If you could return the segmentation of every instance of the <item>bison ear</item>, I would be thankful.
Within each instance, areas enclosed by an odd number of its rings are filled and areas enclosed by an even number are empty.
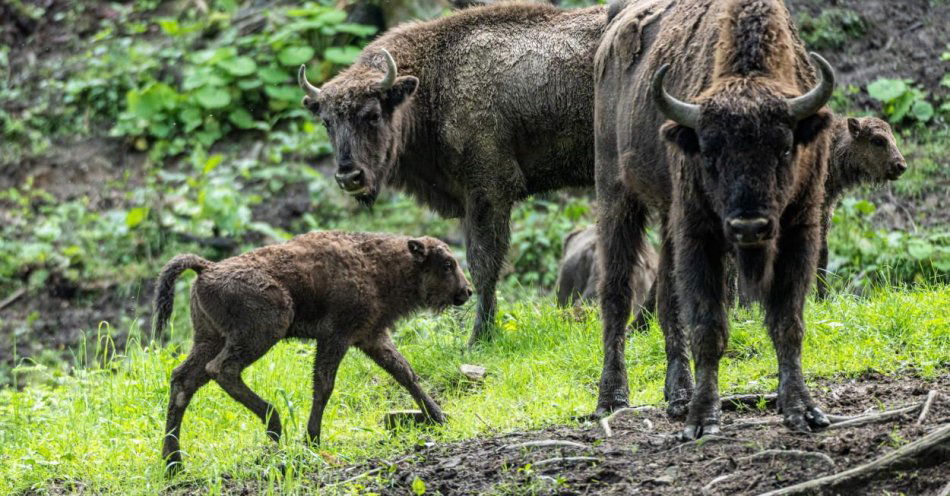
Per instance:
[[[850,117],[847,120],[848,130],[852,137],[855,138],[860,134],[861,128],[860,122],[856,118]]]
[[[418,78],[411,76],[401,76],[396,79],[393,85],[390,89],[386,90],[383,96],[383,103],[390,109],[394,109],[411,97],[417,89],[419,82]]]
[[[319,103],[308,95],[303,97],[301,104],[312,113],[315,114],[319,113]]]
[[[698,136],[693,129],[669,120],[661,128],[661,134],[665,140],[675,145],[686,155],[694,155],[700,152],[699,140]]]
[[[832,119],[832,115],[830,111],[822,110],[798,122],[795,127],[794,136],[795,143],[799,145],[806,145],[810,143],[820,135],[829,125]]]
[[[408,247],[409,251],[412,256],[413,260],[418,263],[422,263],[426,260],[427,252],[426,247],[424,243],[417,239],[408,239]]]

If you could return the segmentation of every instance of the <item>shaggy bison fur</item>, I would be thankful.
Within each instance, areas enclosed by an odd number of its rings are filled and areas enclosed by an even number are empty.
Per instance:
[[[355,345],[406,388],[427,417],[434,422],[443,423],[445,417],[437,404],[422,390],[418,377],[395,347],[388,332],[397,319],[423,308],[438,310],[465,302],[473,292],[447,244],[430,237],[410,238],[381,234],[318,232],[302,235],[282,244],[265,247],[215,263],[191,254],[175,256],[160,272],[155,303],[156,312],[155,331],[161,333],[171,315],[174,298],[174,280],[188,268],[199,273],[191,289],[191,317],[194,330],[194,344],[185,362],[173,370],[162,455],[173,472],[180,467],[179,442],[183,415],[194,393],[211,379],[217,382],[230,396],[256,414],[267,427],[267,434],[276,441],[282,433],[278,412],[244,383],[240,373],[284,338],[315,339],[317,343],[313,367],[313,403],[307,427],[307,438],[319,443],[323,411],[334,385],[336,371],[347,350]]]

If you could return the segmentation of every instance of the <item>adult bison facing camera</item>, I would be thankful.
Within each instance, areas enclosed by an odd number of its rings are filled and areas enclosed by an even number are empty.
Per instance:
[[[784,5],[779,0],[704,0],[692,1],[646,0],[617,9],[595,59],[596,192],[602,209],[598,235],[604,266],[600,292],[603,313],[605,356],[598,405],[600,414],[627,404],[628,395],[624,357],[624,329],[630,310],[629,275],[644,241],[643,230],[648,208],[655,208],[661,215],[663,242],[657,288],[660,320],[665,333],[668,366],[665,390],[671,416],[687,415],[683,438],[691,439],[719,431],[718,367],[728,339],[724,261],[734,251],[740,277],[764,304],[768,331],[777,352],[779,371],[778,406],[788,427],[804,432],[830,424],[811,398],[802,375],[803,303],[815,273],[820,237],[820,216],[828,158],[830,112],[823,108],[834,88],[834,71],[819,55],[810,56],[821,73],[817,79]],[[686,348],[686,332],[697,375],[694,393]]]
[[[302,67],[299,81],[306,94],[302,103],[324,122],[332,140],[337,166],[336,180],[341,187],[363,204],[372,204],[385,183],[400,188],[444,217],[462,217],[466,236],[467,254],[479,301],[471,343],[489,335],[496,308],[495,287],[509,244],[509,216],[514,203],[533,194],[565,187],[593,185],[593,56],[607,17],[602,6],[564,12],[547,5],[505,4],[465,10],[440,20],[398,26],[367,46],[358,61],[318,89],[309,83]]]

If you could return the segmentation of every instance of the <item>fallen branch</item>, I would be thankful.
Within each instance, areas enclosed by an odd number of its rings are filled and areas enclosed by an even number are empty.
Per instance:
[[[946,425],[920,439],[893,451],[870,462],[845,471],[765,493],[759,496],[784,496],[820,492],[824,492],[830,489],[839,488],[875,478],[879,475],[902,469],[917,469],[936,465],[950,458],[950,425]]]
[[[766,394],[738,394],[725,396],[721,398],[721,409],[724,411],[736,411],[741,406],[756,408],[764,401],[766,407],[770,408],[774,407],[777,399],[777,394],[772,393]]]
[[[655,410],[658,408],[651,406],[642,406],[638,407],[631,407],[618,409],[609,415],[600,419],[600,425],[604,433],[605,437],[612,437],[612,430],[609,424],[610,421],[621,415],[626,413],[637,412],[637,413],[647,411]]]
[[[944,487],[938,494],[937,496],[950,496],[950,482],[948,482]]]
[[[13,303],[26,293],[26,288],[20,288],[2,301],[0,301],[0,310],[2,310]]]
[[[582,463],[599,462],[602,460],[596,457],[584,456],[578,456],[574,457],[560,457],[547,459],[532,463],[532,466],[536,468],[542,466],[565,462],[570,463]]]
[[[827,427],[827,430],[831,430],[852,427],[862,426],[867,424],[885,422],[909,413],[911,413],[922,407],[922,404],[916,404],[901,408],[876,414],[866,415],[852,418],[840,422],[834,423]]]
[[[412,457],[414,455],[407,455],[395,461],[361,473],[357,475],[342,481],[328,484],[322,487],[332,487],[346,484],[365,477],[369,476],[405,461]]]
[[[769,419],[747,421],[745,422],[739,422],[723,426],[722,430],[741,430],[751,428],[767,426],[773,426],[782,425],[783,423],[782,418],[767,418]]]
[[[726,480],[734,478],[742,474],[738,473],[734,473],[732,474],[722,475],[715,478],[701,488],[701,492],[705,494],[711,492],[713,486],[717,484]]]
[[[767,449],[754,454],[743,457],[737,459],[737,461],[754,461],[762,459],[789,458],[793,458],[814,459],[819,460],[831,466],[835,465],[834,461],[831,457],[824,453],[799,450],[789,450]]]
[[[931,390],[928,394],[926,399],[924,403],[920,414],[916,422],[916,425],[922,425],[929,412],[930,409],[937,396],[937,390]]]
[[[502,448],[510,450],[528,448],[537,448],[558,447],[573,448],[587,450],[591,449],[589,446],[579,443],[571,441],[550,439],[546,440],[531,441],[506,445]]]

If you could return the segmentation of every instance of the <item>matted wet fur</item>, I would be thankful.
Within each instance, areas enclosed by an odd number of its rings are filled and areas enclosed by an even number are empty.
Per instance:
[[[820,84],[784,4],[776,0],[700,0],[688,2],[645,0],[610,8],[615,13],[595,58],[595,132],[597,196],[602,210],[598,226],[604,273],[601,296],[605,354],[597,413],[602,414],[627,404],[628,392],[624,354],[625,325],[630,312],[629,274],[644,243],[643,231],[648,211],[653,208],[661,218],[662,243],[657,287],[658,315],[666,337],[667,371],[665,394],[673,417],[686,416],[685,439],[719,431],[718,366],[728,339],[726,258],[734,252],[744,287],[753,289],[766,306],[766,323],[779,360],[779,405],[790,428],[806,431],[829,424],[805,388],[800,359],[804,328],[802,313],[805,295],[814,276],[819,252],[821,212],[831,137],[831,113],[820,106],[827,101],[833,81]],[[696,366],[697,384],[694,392],[687,342]],[[822,66],[825,81],[834,74]]]
[[[355,63],[305,98],[304,104],[327,125],[334,148],[338,183],[363,203],[371,205],[384,184],[401,189],[444,217],[462,217],[473,280],[479,297],[472,342],[486,336],[494,321],[496,305],[495,288],[509,245],[509,221],[512,204],[536,193],[593,184],[593,57],[605,24],[606,14],[602,6],[566,11],[547,5],[506,3],[486,7],[466,9],[441,19],[399,25],[368,45]],[[390,53],[395,64],[392,81],[385,80],[389,70],[384,49]]]
[[[334,232],[316,232],[298,236],[285,243],[261,248],[215,263],[191,254],[179,255],[167,263],[159,277],[155,300],[155,334],[162,332],[169,319],[174,299],[174,281],[184,270],[193,269],[199,274],[191,289],[191,315],[195,341],[186,361],[173,370],[162,455],[172,473],[181,467],[179,444],[182,418],[195,391],[213,379],[234,399],[249,409],[266,424],[268,436],[277,441],[282,433],[278,412],[244,383],[240,373],[283,338],[316,339],[317,345],[313,367],[313,404],[307,427],[308,441],[319,442],[323,410],[331,393],[339,364],[350,347],[358,347],[406,388],[429,420],[440,423],[445,419],[440,407],[421,389],[419,379],[391,341],[390,328],[397,319],[423,308],[438,310],[465,302],[473,292],[447,244],[431,237],[413,238],[382,234]]]

